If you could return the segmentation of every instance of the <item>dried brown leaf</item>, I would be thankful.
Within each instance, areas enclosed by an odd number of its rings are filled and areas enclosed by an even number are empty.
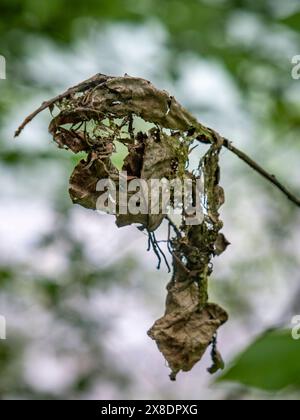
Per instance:
[[[219,327],[227,321],[228,315],[222,308],[215,304],[211,303],[207,303],[204,308],[199,309],[199,291],[195,283],[184,288],[176,283],[171,286],[168,295],[167,302],[166,313],[163,317],[156,321],[148,333],[151,338],[156,341],[157,346],[162,353],[168,364],[172,372],[171,379],[175,379],[176,375],[179,371],[189,371],[203,356],[207,348],[211,343]]]

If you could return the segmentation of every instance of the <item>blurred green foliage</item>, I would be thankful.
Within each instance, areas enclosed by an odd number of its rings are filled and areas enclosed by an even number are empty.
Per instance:
[[[275,330],[266,332],[254,342],[233,361],[232,367],[227,370],[219,379],[221,381],[231,381],[238,382],[244,385],[261,389],[268,391],[280,391],[290,388],[300,388],[300,365],[299,361],[300,349],[300,341],[292,339],[290,330]]]
[[[30,73],[24,70],[28,40],[35,38],[50,40],[67,51],[75,40],[86,35],[94,22],[101,28],[120,21],[140,26],[149,21],[159,22],[167,33],[166,46],[169,53],[161,78],[174,81],[178,80],[180,64],[191,54],[223,65],[243,99],[241,106],[257,124],[257,149],[265,133],[273,139],[268,143],[268,149],[284,142],[299,152],[300,118],[300,105],[297,95],[299,83],[290,77],[292,56],[300,53],[300,8],[297,2],[240,0],[72,0],[54,0],[42,2],[38,0],[0,0],[0,53],[7,58],[8,81],[0,84],[0,122],[31,96],[57,87],[38,85]],[[67,222],[71,211],[71,203],[65,201],[66,191],[58,190],[54,205],[57,216],[57,229],[37,244],[37,248],[44,250],[65,241],[70,264],[62,276],[44,277],[33,272],[27,267],[17,263],[0,267],[0,287],[3,294],[15,309],[36,306],[50,313],[55,320],[52,325],[67,324],[86,346],[84,350],[64,347],[62,337],[46,339],[36,335],[35,340],[62,352],[89,359],[91,363],[62,394],[61,398],[79,398],[91,389],[99,377],[104,381],[111,381],[121,389],[125,389],[131,379],[120,371],[111,360],[106,360],[98,338],[109,327],[98,321],[86,319],[81,313],[80,308],[69,307],[69,301],[84,295],[84,304],[89,307],[89,297],[99,289],[104,290],[114,283],[124,287],[138,267],[130,260],[122,260],[103,269],[92,267],[79,241],[74,240]],[[266,332],[251,345],[222,377],[222,381],[237,381],[248,386],[277,391],[292,385],[300,388],[298,355],[300,343],[290,339],[289,332]],[[19,396],[26,398],[58,398],[58,396],[38,391],[27,384],[22,372],[25,354],[30,344],[17,328],[11,339],[0,346],[0,393],[4,399]],[[276,209],[269,215],[263,235],[270,234],[274,240],[272,258],[282,262],[284,268],[296,271],[299,266],[289,255],[288,249],[282,250],[281,239],[292,234],[297,217],[296,210],[268,185],[262,182],[257,185]],[[7,146],[8,141],[1,132],[0,145],[0,168],[15,170],[25,168],[29,171],[36,165],[54,162],[68,174],[82,156],[73,156],[50,147],[46,150],[20,150]],[[235,267],[235,276],[219,285],[219,293],[235,315],[245,319],[250,316],[252,309],[243,285],[237,286],[241,276],[255,276],[255,269],[264,270],[267,263],[271,265],[275,262],[245,254],[245,261],[238,262]],[[290,178],[286,167],[280,163],[278,167],[291,185],[300,185],[297,181]],[[115,156],[115,163],[120,165],[124,156],[122,152]]]

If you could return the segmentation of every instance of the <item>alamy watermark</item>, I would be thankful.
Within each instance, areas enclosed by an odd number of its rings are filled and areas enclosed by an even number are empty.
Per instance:
[[[194,179],[183,179],[177,178],[170,180],[165,178],[159,179],[151,179],[147,180],[138,178],[130,179],[125,170],[119,173],[118,180],[113,180],[109,178],[100,179],[97,184],[96,191],[100,193],[96,205],[96,209],[102,213],[126,215],[168,215],[181,214],[185,219],[186,225],[198,225],[202,223],[204,219],[204,214],[203,209],[205,206],[203,194],[203,183],[200,178]]]
[[[294,80],[299,80],[300,78],[300,55],[295,55],[292,59],[291,61],[294,66],[293,66],[292,70],[291,75]]]
[[[4,80],[5,78],[6,80],[6,60],[4,56],[0,55],[0,79]]]
[[[2,315],[0,315],[0,340],[5,340],[6,338],[6,318]]]
[[[295,315],[292,320],[291,322],[293,326],[291,333],[293,339],[296,340],[300,340],[300,315]]]

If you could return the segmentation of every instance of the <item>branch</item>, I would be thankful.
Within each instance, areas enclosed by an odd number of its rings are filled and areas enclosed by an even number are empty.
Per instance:
[[[221,137],[217,132],[201,124],[167,92],[156,89],[150,82],[143,79],[126,76],[122,77],[117,77],[107,76],[99,73],[87,80],[69,89],[63,93],[50,100],[45,102],[35,111],[26,118],[14,134],[16,138],[28,123],[43,110],[50,108],[56,103],[77,93],[88,90],[92,94],[88,101],[93,105],[94,102],[98,104],[97,110],[108,114],[112,113],[120,117],[130,114],[138,115],[146,121],[158,124],[162,127],[173,130],[185,131],[191,135],[195,134],[198,141],[208,144],[214,143],[219,147],[223,146],[236,155],[254,170],[274,185],[293,203],[300,207],[300,199],[295,196],[283,185],[279,182],[275,176],[270,174],[258,164],[244,153],[232,145],[230,141]],[[103,101],[105,97],[109,98],[109,101]],[[96,87],[102,88],[97,90]]]
[[[243,152],[235,147],[229,140],[224,138],[223,141],[223,146],[240,158],[244,162],[263,177],[270,182],[276,187],[292,202],[300,208],[300,199],[293,194],[280,182],[278,180],[274,175],[269,173],[257,163],[247,155]],[[209,144],[212,142],[201,136],[199,136],[195,139],[202,143]]]
[[[107,80],[107,76],[104,75],[100,73],[88,79],[83,82],[79,83],[79,84],[68,89],[63,93],[58,95],[50,100],[43,102],[40,107],[33,112],[27,117],[25,119],[15,132],[14,137],[18,137],[28,123],[30,123],[36,116],[47,108],[51,108],[54,104],[71,95],[78,92],[82,92]]]

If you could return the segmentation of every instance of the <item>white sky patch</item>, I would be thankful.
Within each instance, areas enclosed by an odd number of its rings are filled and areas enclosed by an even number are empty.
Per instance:
[[[241,141],[245,141],[253,127],[253,122],[251,117],[243,106],[241,96],[234,82],[228,73],[218,61],[214,60],[206,60],[190,55],[186,55],[181,58],[179,66],[179,79],[174,88],[177,99],[199,119],[204,125],[211,126],[225,136],[232,139],[237,138]]]
[[[178,85],[178,89],[180,97],[182,103],[188,104],[191,106],[204,106],[221,111],[228,112],[228,108],[235,109],[239,102],[240,97],[233,82],[220,64],[214,61],[202,60],[193,56],[185,57],[180,66],[180,77]]]
[[[86,257],[92,261],[95,265],[107,266],[117,261],[126,256],[131,255],[138,259],[143,260],[146,265],[151,266],[155,265],[155,256],[151,253],[147,253],[147,236],[138,230],[134,225],[118,228],[115,223],[115,217],[111,215],[103,215],[93,211],[84,209],[77,206],[72,212],[70,223],[72,234],[76,240],[82,241],[85,246]]]
[[[260,50],[262,55],[267,55],[279,65],[284,66],[285,61],[297,53],[299,48],[299,35],[293,31],[278,24],[266,25],[260,17],[253,13],[242,11],[235,11],[231,16],[227,23],[228,39],[234,45],[238,44],[250,49],[256,48],[256,53]]]
[[[67,387],[72,384],[77,372],[75,361],[67,357],[62,357],[58,358],[51,354],[41,354],[41,352],[33,352],[27,356],[24,361],[25,374],[25,378],[29,384],[39,392],[51,392],[57,395]]]
[[[268,5],[272,8],[274,15],[278,17],[279,18],[284,18],[295,13],[300,10],[299,0],[291,0],[287,1],[277,0],[267,0]]]
[[[68,51],[59,48],[48,40],[31,38],[28,44],[28,56],[26,66],[28,73],[40,84],[69,87],[97,73],[101,73],[121,76],[127,73],[132,76],[136,76],[148,78],[159,78],[160,70],[164,65],[168,54],[164,44],[166,40],[166,34],[163,28],[158,23],[153,21],[141,26],[121,23],[101,27],[91,19],[89,23],[90,30],[87,35],[77,39]]]
[[[5,262],[19,260],[26,262],[32,253],[32,247],[35,243],[36,239],[41,235],[51,231],[54,227],[54,219],[52,211],[44,203],[35,201],[27,202],[21,201],[0,199],[0,236],[1,240],[0,245],[0,250],[1,260]]]
[[[11,112],[6,115],[1,132],[3,133],[3,137],[5,148],[9,150],[19,150],[31,151],[29,150],[44,151],[50,148],[50,142],[52,139],[48,133],[48,126],[50,119],[49,111],[47,110],[40,114],[29,124],[26,127],[18,138],[14,140],[14,133],[17,128],[27,116],[40,106],[43,101],[48,98],[49,93],[45,96],[47,97],[39,95],[38,97],[30,98],[25,102],[19,103],[13,108]]]

